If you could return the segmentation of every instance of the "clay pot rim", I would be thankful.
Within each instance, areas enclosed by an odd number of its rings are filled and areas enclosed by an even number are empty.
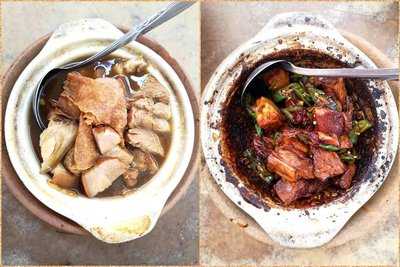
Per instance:
[[[193,111],[194,115],[195,131],[195,140],[190,161],[183,176],[181,181],[167,200],[166,204],[162,211],[162,216],[175,206],[178,201],[183,197],[194,179],[198,164],[199,159],[198,155],[199,143],[199,129],[198,125],[199,119],[199,107],[198,100],[191,82],[185,72],[178,63],[161,44],[149,37],[140,36],[137,41],[153,50],[163,58],[174,70],[186,88]],[[3,150],[2,154],[3,158],[2,165],[4,181],[11,192],[18,201],[34,215],[48,224],[63,232],[82,235],[90,235],[87,231],[74,222],[50,209],[33,196],[20,180],[11,164],[5,142],[3,133]],[[27,65],[40,51],[50,37],[52,33],[48,33],[33,42],[29,45],[21,52],[7,69],[1,78],[1,86],[4,103],[7,103],[9,95],[16,80]],[[4,127],[5,104],[2,108],[3,125]],[[126,32],[127,28],[116,25],[122,32]]]

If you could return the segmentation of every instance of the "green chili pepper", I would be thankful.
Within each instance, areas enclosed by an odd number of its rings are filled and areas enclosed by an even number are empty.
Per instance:
[[[313,100],[311,96],[304,90],[304,88],[301,83],[292,83],[292,86],[293,90],[297,97],[299,97],[305,103],[309,106],[313,105],[312,104],[312,100]]]
[[[354,130],[351,130],[349,134],[349,136],[348,134],[350,140],[353,145],[357,143],[358,139],[358,136]]]
[[[292,114],[285,108],[281,110],[282,112],[286,117],[289,121],[293,121],[293,119],[294,119]]]
[[[355,123],[355,127],[352,128],[354,129],[356,133],[360,134],[364,132],[370,128],[372,127],[372,125],[369,121],[364,119],[365,120],[356,121]]]
[[[354,163],[357,158],[357,156],[350,154],[342,154],[341,156],[340,154],[340,159],[346,162],[350,163]]]
[[[277,92],[276,90],[273,94],[273,96],[274,102],[279,103],[283,101],[283,100],[287,98],[278,90]]]
[[[350,132],[349,134],[349,138],[352,143],[352,144],[356,144],[358,140],[358,136],[360,135],[367,130],[372,127],[372,124],[367,120],[361,120],[359,121],[354,121],[353,124],[353,128]]]
[[[276,178],[266,169],[264,164],[257,159],[252,150],[248,149],[246,149],[243,154],[247,164],[246,165],[256,173],[258,177],[259,177],[269,184],[270,183]]]
[[[256,121],[255,126],[256,132],[258,136],[262,136],[263,134],[263,130],[257,123]]]
[[[320,144],[319,146],[324,149],[328,151],[330,151],[335,152],[340,150],[341,149],[337,147],[332,145]]]
[[[289,121],[293,121],[293,119],[294,119],[292,114],[290,113],[293,112],[303,109],[302,108],[304,107],[298,106],[289,106],[289,107],[281,109],[282,112],[286,117]]]

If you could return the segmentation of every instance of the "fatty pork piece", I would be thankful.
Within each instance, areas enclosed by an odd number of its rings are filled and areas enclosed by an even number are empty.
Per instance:
[[[96,144],[92,132],[92,128],[83,118],[83,116],[81,116],[79,123],[78,133],[77,134],[74,147],[74,164],[77,170],[86,170],[93,166],[95,162],[99,155],[97,151]]]
[[[132,166],[136,169],[141,173],[146,172],[150,174],[151,175],[155,174],[159,168],[158,164],[156,160],[150,153],[142,151],[143,150],[138,149],[134,149],[132,152],[133,158]]]
[[[279,198],[283,201],[285,205],[288,205],[294,201],[300,198],[308,197],[322,190],[324,185],[318,180],[312,179],[314,180],[304,180],[302,179],[295,182],[289,182],[285,180],[281,179],[274,185],[275,191]]]
[[[76,72],[71,73],[68,73],[67,78],[64,84],[64,90],[61,95],[69,99],[84,115],[87,120],[91,121],[95,125],[108,125],[117,131],[122,137],[123,131],[127,123],[127,109],[123,85],[118,80],[111,78],[101,78],[93,79],[83,76]]]
[[[317,86],[321,86],[326,94],[337,99],[340,103],[342,107],[344,107],[346,102],[347,92],[345,86],[344,79],[342,78],[317,77],[313,77],[311,80],[313,84]]]
[[[127,149],[120,147],[122,146],[116,145],[118,146],[115,146],[110,150],[103,154],[104,156],[112,158],[116,158],[120,160],[122,162],[127,165],[130,165],[132,162],[134,157]]]
[[[126,139],[129,144],[146,152],[164,157],[165,153],[160,141],[160,140],[157,134],[150,130],[139,128],[128,129],[126,136]]]
[[[121,142],[121,138],[119,134],[113,129],[111,127],[105,126],[100,126],[102,127],[97,127],[93,128],[92,132],[98,148],[99,149],[101,154],[105,153],[113,148]]]
[[[313,155],[314,169],[315,178],[316,177],[323,181],[330,177],[336,176],[344,173],[346,169],[345,165],[343,164],[338,155],[334,152],[327,151],[320,148],[314,148],[313,146],[311,150]]]
[[[129,110],[128,115],[128,124],[129,128],[132,128],[141,127],[161,133],[166,133],[170,132],[170,126],[167,120],[158,118],[148,111],[142,109],[138,109],[134,107],[133,107]]]
[[[317,107],[314,111],[314,118],[316,125],[316,131],[319,131],[326,134],[333,134],[337,136],[340,136],[343,132],[344,124],[343,113],[332,110],[325,108],[321,108]]]
[[[161,102],[167,104],[169,104],[169,93],[159,81],[153,76],[149,74],[140,89],[132,98],[134,100],[141,98],[150,98],[154,100],[156,102]]]
[[[73,174],[66,169],[64,167],[60,162],[53,171],[53,173],[52,182],[58,186],[65,189],[78,189],[79,187],[79,183],[80,179],[79,176],[77,176]]]
[[[351,185],[351,183],[356,171],[356,166],[355,164],[351,164],[349,165],[348,165],[346,170],[344,174],[337,180],[336,181],[340,188],[341,187],[343,189],[348,189]]]
[[[171,117],[171,112],[169,104],[167,104],[160,102],[154,103],[154,102],[151,98],[147,98],[143,97],[145,98],[133,98],[130,102],[131,107],[132,107],[145,110],[151,112],[154,116],[162,119],[169,120]],[[129,118],[128,120],[128,125],[129,123]]]
[[[73,145],[77,134],[77,126],[75,123],[68,120],[51,120],[47,128],[41,133],[40,138],[40,148],[41,154],[43,161],[41,165],[41,172],[44,173],[48,172],[56,167],[60,163],[64,156]]]
[[[106,189],[121,175],[128,169],[128,165],[124,163],[118,159],[114,158],[103,157],[96,161],[96,163],[93,167],[86,171],[82,175],[82,182],[85,192],[88,197],[93,197]]]
[[[268,157],[267,162],[267,167],[271,172],[275,172],[284,179],[291,182],[295,182],[301,178],[309,179],[313,179],[315,177],[313,171],[313,165],[311,160],[305,157],[295,153],[290,150],[279,148],[277,150],[272,152]]]

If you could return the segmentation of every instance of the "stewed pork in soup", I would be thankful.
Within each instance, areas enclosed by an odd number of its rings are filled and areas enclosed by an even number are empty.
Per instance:
[[[308,77],[290,73],[280,68],[274,68],[261,73],[241,102],[241,90],[237,90],[229,100],[223,113],[223,121],[224,141],[223,150],[226,157],[231,158],[236,170],[250,188],[282,205],[298,207],[322,204],[341,195],[354,184],[353,179],[357,171],[361,150],[359,145],[361,137],[367,134],[373,126],[373,114],[362,109],[351,82],[341,78]],[[315,63],[298,60],[297,65],[308,67]],[[326,68],[335,66],[336,62],[322,61]]]
[[[103,60],[75,72],[71,72],[47,85],[54,87],[48,91],[58,92],[57,97],[45,96],[41,101],[43,111],[47,113],[49,122],[47,127],[40,135],[40,153],[42,158],[41,171],[50,174],[51,178],[50,182],[61,188],[81,192],[89,197],[121,194],[146,182],[157,172],[165,157],[169,147],[171,132],[171,124],[170,98],[169,91],[148,70],[148,63],[140,57],[129,59],[114,58]]]

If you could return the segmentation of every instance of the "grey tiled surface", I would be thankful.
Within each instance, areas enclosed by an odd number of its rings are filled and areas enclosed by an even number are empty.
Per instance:
[[[197,263],[198,257],[198,195],[197,180],[191,184],[188,191],[175,207],[161,218],[153,231],[148,235],[140,239],[128,243],[113,245],[103,243],[92,237],[70,235],[58,232],[35,217],[18,202],[11,194],[5,184],[2,188],[2,257],[3,264],[11,265],[26,264],[72,264],[76,265],[91,264],[101,265],[148,264],[157,265],[164,264],[188,265]],[[4,72],[15,58],[31,43],[64,22],[89,17],[103,18],[114,24],[129,27],[141,21],[160,9],[168,3],[162,2],[55,2],[32,1],[28,2],[2,2],[2,36],[1,40],[3,49],[0,72]],[[199,19],[199,7],[197,3],[194,7],[148,34],[166,48],[170,53],[184,68],[199,94],[199,37],[198,33]]]

